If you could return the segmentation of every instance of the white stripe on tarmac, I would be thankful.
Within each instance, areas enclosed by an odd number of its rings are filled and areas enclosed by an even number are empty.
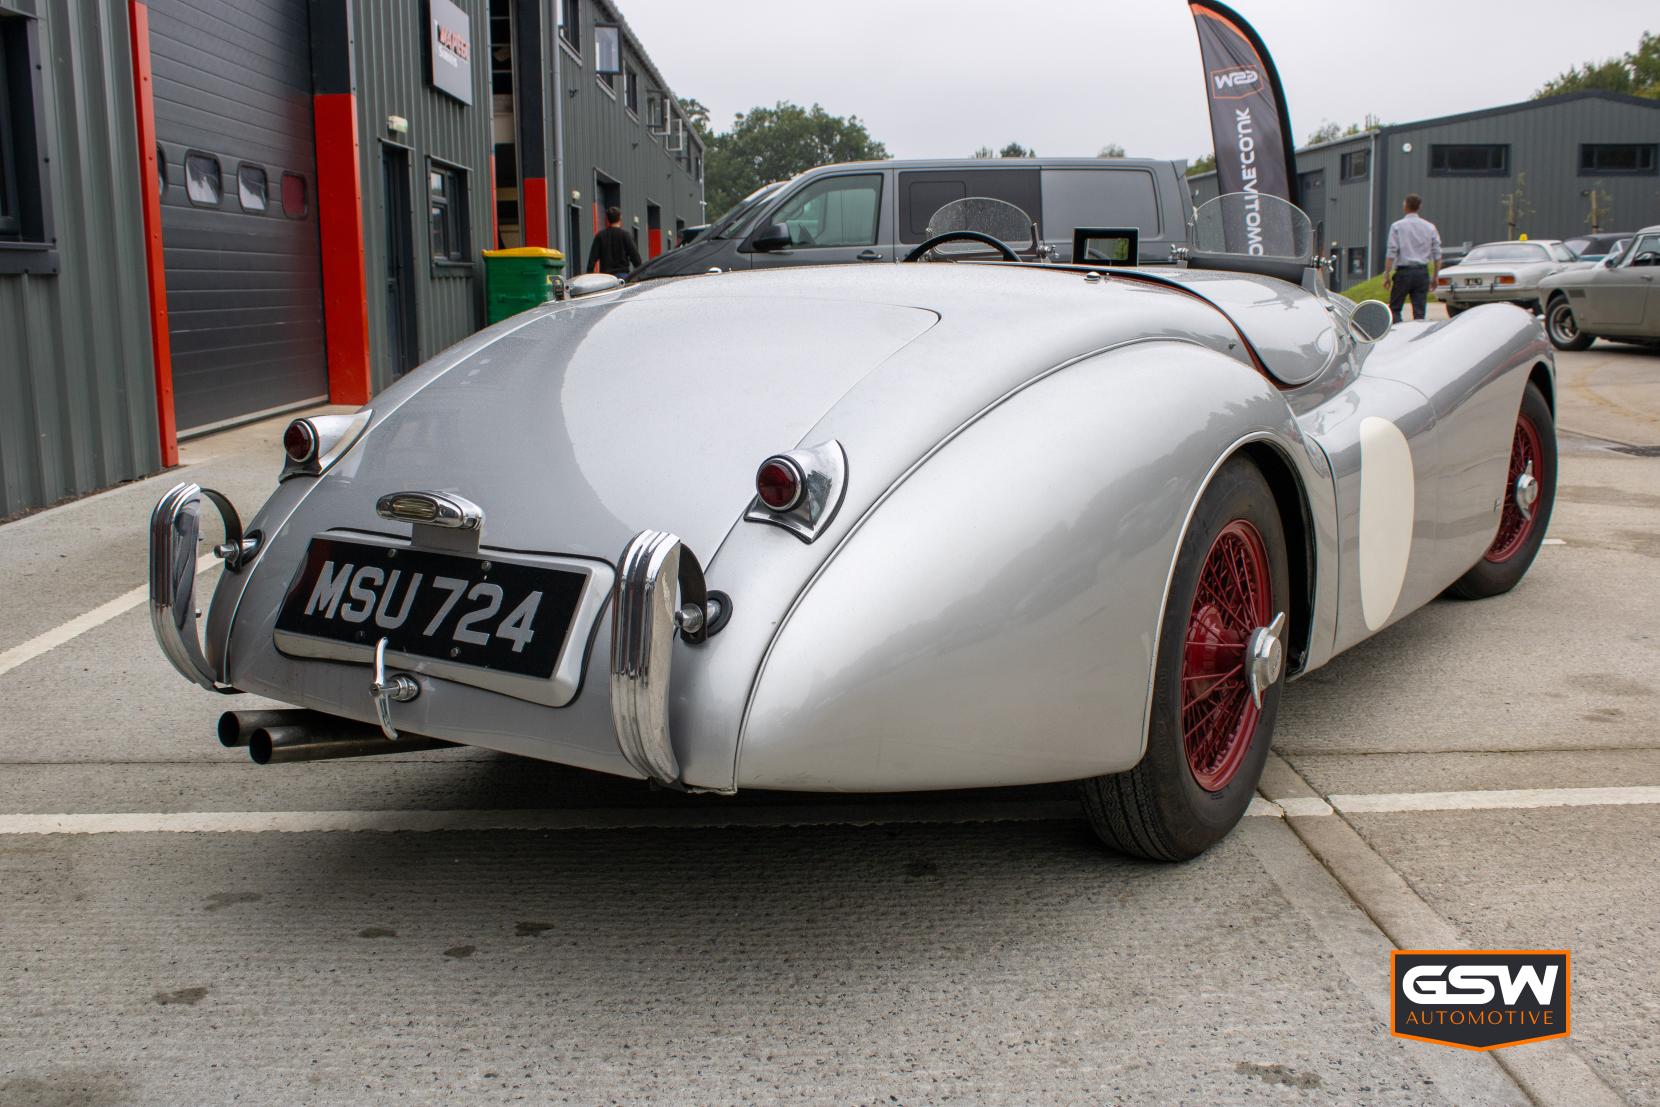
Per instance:
[[[1022,800],[1018,801],[956,802],[903,806],[877,803],[676,808],[539,810],[437,810],[24,814],[0,815],[0,835],[83,835],[136,833],[266,833],[532,831],[889,825],[1037,821],[1081,818],[1080,808],[1068,800]],[[1254,797],[1246,813],[1247,817],[1323,817],[1339,812],[1374,813],[1646,804],[1660,805],[1660,787],[1625,787],[1331,796],[1331,803],[1311,797],[1270,801]]]
[[[1559,788],[1384,794],[1332,795],[1329,799],[1332,806],[1342,813],[1391,813],[1466,810],[1525,809],[1557,807],[1660,804],[1660,787],[1654,786]]]
[[[0,653],[0,676],[58,647],[146,602],[148,595],[147,585],[133,589],[107,602],[52,629]],[[219,560],[210,553],[197,558],[197,572],[201,573]]]

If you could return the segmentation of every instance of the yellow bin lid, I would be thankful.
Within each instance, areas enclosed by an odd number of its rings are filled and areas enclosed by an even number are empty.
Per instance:
[[[483,256],[487,258],[536,258],[563,259],[564,255],[560,250],[544,247],[527,246],[522,247],[483,251]]]

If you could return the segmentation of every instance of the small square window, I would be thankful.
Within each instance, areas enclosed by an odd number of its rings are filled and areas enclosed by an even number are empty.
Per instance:
[[[580,56],[580,11],[579,0],[560,0],[559,9],[559,33],[565,44]]]
[[[39,21],[32,17],[15,16],[0,8],[0,240],[44,246],[52,240],[51,210],[44,117],[37,102],[34,75],[38,73],[41,50]],[[38,257],[20,262],[25,268],[0,267],[0,272],[45,272]],[[12,260],[26,258],[19,252]]]
[[[291,219],[303,219],[308,213],[308,189],[306,177],[291,173],[284,173],[282,180],[282,206],[284,215]]]
[[[1369,157],[1370,151],[1366,149],[1361,149],[1343,154],[1340,160],[1340,182],[1356,181],[1366,179],[1369,174]]]
[[[432,258],[435,263],[465,263],[471,254],[466,179],[462,170],[436,163],[429,163],[429,221]]]
[[[222,182],[220,164],[217,158],[206,154],[188,153],[185,160],[187,194],[191,202],[197,205],[215,207],[219,206],[222,196]]]
[[[1347,257],[1347,275],[1353,278],[1364,279],[1367,275],[1367,266],[1366,249],[1362,247],[1349,247]]]
[[[239,201],[243,210],[249,212],[263,212],[267,210],[268,202],[268,178],[265,169],[253,165],[243,164],[238,167],[238,189]]]
[[[624,71],[624,101],[626,108],[637,116],[639,111],[639,74],[633,67],[627,67]]]

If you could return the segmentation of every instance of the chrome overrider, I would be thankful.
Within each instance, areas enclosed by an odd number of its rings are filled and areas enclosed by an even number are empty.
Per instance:
[[[186,481],[169,490],[155,506],[150,520],[149,583],[151,622],[156,639],[166,657],[185,678],[212,692],[235,693],[240,690],[221,684],[203,654],[195,624],[198,614],[195,597],[201,502],[205,498],[218,510],[224,524],[225,542],[213,551],[224,559],[226,571],[237,572],[259,551],[258,535],[243,536],[240,518],[230,500],[221,493]]]
[[[680,768],[669,734],[669,699],[673,644],[677,633],[687,644],[696,646],[721,629],[730,613],[730,603],[721,594],[708,592],[700,562],[678,537],[666,532],[646,529],[628,543],[621,555],[612,604],[610,693],[613,724],[620,750],[631,766],[651,780],[672,785],[680,782]]]

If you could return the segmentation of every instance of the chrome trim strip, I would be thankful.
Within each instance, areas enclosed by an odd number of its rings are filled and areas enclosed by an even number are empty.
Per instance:
[[[486,669],[395,651],[386,652],[386,662],[410,673],[485,689],[520,700],[557,708],[570,704],[580,692],[595,624],[611,593],[615,576],[611,566],[602,561],[557,555],[503,554],[490,552],[488,560],[581,572],[588,577],[552,677],[546,679]],[[352,643],[272,629],[272,640],[278,651],[286,656],[373,665],[375,647],[367,643]],[[316,536],[386,548],[410,548],[416,544],[404,538],[331,530]],[[303,562],[295,572],[303,572]]]
[[[845,449],[836,439],[817,445],[773,455],[766,461],[783,460],[794,466],[802,476],[802,493],[794,506],[784,511],[775,511],[763,504],[757,495],[751,502],[744,516],[745,520],[779,526],[810,544],[833,520],[845,496],[847,487],[847,461]]]
[[[162,652],[181,676],[212,692],[233,692],[238,690],[222,686],[205,658],[196,626],[197,614],[195,591],[196,551],[200,536],[200,501],[207,497],[221,513],[228,545],[241,545],[241,521],[226,496],[188,481],[175,486],[158,501],[151,514],[149,534],[149,608],[153,632]]]

